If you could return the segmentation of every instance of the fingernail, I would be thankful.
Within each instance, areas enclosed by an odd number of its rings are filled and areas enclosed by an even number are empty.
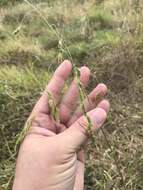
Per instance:
[[[99,108],[97,108],[93,114],[93,119],[97,126],[98,127],[99,127],[103,124],[106,119],[106,113],[103,109]]]

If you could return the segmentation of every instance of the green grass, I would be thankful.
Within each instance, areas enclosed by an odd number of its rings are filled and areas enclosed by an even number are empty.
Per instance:
[[[112,29],[113,27],[113,17],[111,13],[109,12],[106,11],[108,10],[103,10],[103,7],[99,8],[98,9],[96,8],[94,9],[89,12],[87,17],[90,25],[95,28],[98,29]]]
[[[51,1],[45,0],[32,3],[38,6],[38,12],[34,11],[33,8],[24,2],[20,3],[16,2],[11,6],[12,1],[1,1],[2,8],[0,14],[0,96],[0,185],[4,190],[11,189],[12,178],[14,170],[15,158],[13,158],[14,147],[17,137],[21,130],[35,102],[44,88],[52,73],[62,60],[70,57],[66,50],[68,49],[77,66],[86,65],[92,70],[91,82],[88,88],[89,92],[99,82],[103,82],[107,84],[109,88],[109,93],[108,98],[111,103],[111,111],[107,123],[105,124],[104,131],[108,140],[111,145],[111,150],[101,130],[96,137],[95,149],[90,145],[87,151],[88,158],[86,162],[85,186],[87,190],[112,190],[124,190],[126,185],[126,190],[141,190],[143,187],[143,159],[142,155],[143,149],[143,131],[142,122],[143,114],[142,110],[143,104],[143,55],[142,14],[139,3],[133,1],[133,5],[129,5],[128,1],[108,0],[95,2],[91,0],[89,1],[60,1],[62,0]],[[42,15],[53,27],[54,31],[49,28],[41,16]],[[55,35],[55,30],[58,30],[58,36]],[[122,182],[121,175],[124,177]],[[118,164],[114,161],[117,160]]]

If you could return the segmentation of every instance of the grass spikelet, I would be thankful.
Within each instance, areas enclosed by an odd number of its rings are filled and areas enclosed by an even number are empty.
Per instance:
[[[14,151],[15,149],[15,153],[17,153],[18,148],[23,141],[29,130],[32,125],[34,118],[35,120],[35,115],[33,112],[32,114],[28,119],[26,122],[26,123],[23,129],[19,135],[18,133],[18,137],[16,141]]]
[[[49,111],[50,116],[54,119],[52,120],[54,120],[59,123],[60,122],[59,111],[59,110],[56,104],[53,96],[52,93],[48,92],[47,91],[48,97]]]

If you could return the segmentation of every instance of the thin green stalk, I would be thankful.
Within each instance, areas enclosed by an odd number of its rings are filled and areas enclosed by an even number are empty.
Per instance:
[[[64,53],[65,51],[73,63],[73,59],[70,52],[68,47],[67,46],[65,41],[64,38],[62,38],[60,33],[56,27],[55,26],[55,25],[49,23],[47,19],[41,12],[38,8],[39,7],[34,6],[29,0],[24,0],[27,4],[33,8],[41,18],[43,21],[55,35],[59,40],[59,42],[63,41],[62,42],[60,45],[61,49],[64,50]]]

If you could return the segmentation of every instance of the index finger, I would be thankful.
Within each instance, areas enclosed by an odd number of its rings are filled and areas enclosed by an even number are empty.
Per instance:
[[[65,81],[68,77],[71,72],[72,68],[72,65],[70,61],[66,60],[56,69],[56,70],[52,78],[49,83],[46,87],[43,93],[43,94],[38,101],[35,106],[33,110],[33,112],[44,113],[48,114],[49,112],[48,94],[47,92],[49,92],[53,97],[56,103],[58,102],[60,98],[61,90],[63,89]]]

